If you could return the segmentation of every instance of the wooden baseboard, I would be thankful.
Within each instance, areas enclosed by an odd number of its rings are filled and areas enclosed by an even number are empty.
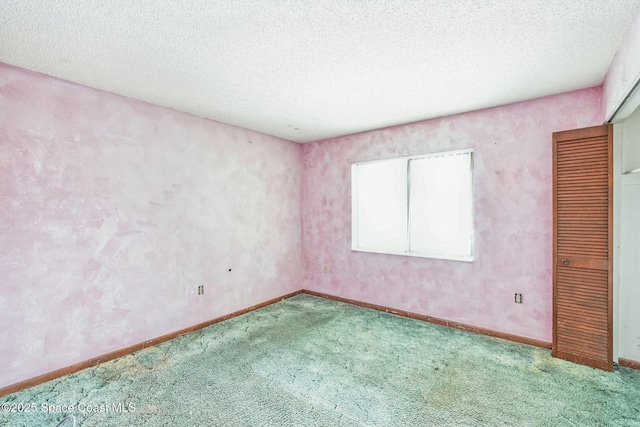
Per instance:
[[[619,358],[618,361],[618,365],[624,367],[640,370],[640,361],[630,360],[632,359]]]
[[[446,320],[421,314],[406,311],[346,298],[339,297],[310,290],[304,290],[301,292],[311,295],[324,298],[347,303],[385,312],[449,327],[508,340],[520,343],[548,349],[551,349],[552,343],[545,341],[479,327],[453,321]]]
[[[261,308],[302,293],[355,305],[432,323],[521,343],[538,347],[550,349],[552,343],[544,341],[456,322],[402,310],[331,295],[310,290],[299,290],[208,321],[204,322],[112,352],[11,385],[0,388],[0,397],[88,368],[141,350],[189,333]],[[640,369],[640,362],[626,359],[619,359],[619,365],[636,369]]]
[[[167,334],[108,353],[82,362],[41,375],[24,381],[0,388],[0,397],[67,375],[71,374],[90,367],[124,356],[178,337],[186,334],[212,325],[250,312],[302,293],[303,291],[299,290],[249,307],[217,318],[213,319]]]

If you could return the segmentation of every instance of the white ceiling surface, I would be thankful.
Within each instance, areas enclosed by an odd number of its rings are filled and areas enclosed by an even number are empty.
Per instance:
[[[600,85],[613,58],[640,7],[640,0],[367,0],[242,0],[139,0],[1,0],[0,5],[0,61],[108,91],[294,141],[306,142],[520,101]]]

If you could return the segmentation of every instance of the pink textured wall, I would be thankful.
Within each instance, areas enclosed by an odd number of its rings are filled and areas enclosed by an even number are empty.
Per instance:
[[[600,87],[515,104],[303,145],[303,222],[304,288],[321,292],[538,339],[550,341],[552,330],[552,176],[551,132],[602,124]],[[351,251],[351,213],[350,162],[464,148],[475,148],[475,261],[471,263],[368,253]],[[524,304],[514,304],[515,292],[523,293]]]
[[[603,84],[603,102],[602,106],[604,119],[609,119],[633,88],[634,85],[640,78],[640,14],[638,14],[617,53],[608,71]]]
[[[302,172],[300,145],[84,87],[0,64],[0,367],[0,387],[137,343],[300,289],[302,277],[300,200]],[[205,285],[205,295],[197,296],[197,285]]]

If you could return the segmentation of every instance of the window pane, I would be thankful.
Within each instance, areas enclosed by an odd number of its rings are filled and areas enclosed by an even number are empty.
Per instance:
[[[438,257],[470,257],[472,253],[472,204],[471,153],[454,154],[410,160],[410,205],[409,210],[410,226],[409,239],[411,251]]]
[[[355,211],[356,227],[354,234],[354,247],[358,249],[385,252],[405,252],[407,247],[407,191],[406,187],[407,167],[407,159],[392,159],[377,162],[353,165],[352,168],[357,168],[354,174],[354,192],[357,192],[357,201],[353,205]]]

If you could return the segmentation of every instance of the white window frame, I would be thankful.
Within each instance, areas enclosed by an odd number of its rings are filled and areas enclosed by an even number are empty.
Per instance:
[[[351,162],[352,196],[352,250],[357,251],[430,258],[470,262],[474,261],[474,217],[473,206],[474,197],[473,193],[474,159],[474,152],[472,148],[448,151],[367,161]],[[421,252],[410,249],[411,223],[417,219],[411,217],[411,174],[410,169],[411,161],[447,156],[464,155],[469,153],[469,213],[469,253],[447,253]],[[406,220],[402,225],[406,227],[405,242],[398,251],[399,244],[395,238],[395,249],[369,247],[359,244],[359,228],[358,224],[359,212],[359,195],[358,190],[359,174],[359,165],[383,162],[398,162],[396,166],[401,167],[400,162],[406,162],[406,182],[404,183],[406,191],[406,207],[404,213]],[[400,194],[401,200],[394,201],[396,205],[402,204],[404,195]],[[399,235],[393,235],[399,239]],[[403,228],[398,225],[398,229]]]

